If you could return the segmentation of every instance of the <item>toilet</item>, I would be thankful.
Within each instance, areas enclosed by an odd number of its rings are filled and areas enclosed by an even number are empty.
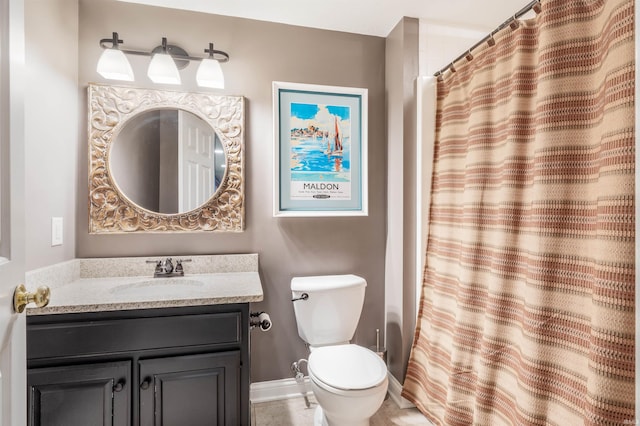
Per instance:
[[[291,282],[292,298],[299,336],[309,345],[308,370],[312,388],[318,404],[314,418],[314,426],[369,426],[369,420],[382,404],[388,388],[388,379],[386,363],[375,353],[364,347],[350,343],[357,326],[363,306],[366,284],[366,280],[356,275],[332,275],[328,276],[294,277]]]

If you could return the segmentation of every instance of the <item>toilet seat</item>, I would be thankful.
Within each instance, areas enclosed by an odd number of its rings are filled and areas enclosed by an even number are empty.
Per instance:
[[[347,391],[356,391],[374,388],[384,383],[387,378],[387,367],[383,360],[371,350],[354,344],[345,344],[319,347],[312,351],[308,360],[308,367],[310,376],[316,379],[318,384],[328,390]]]

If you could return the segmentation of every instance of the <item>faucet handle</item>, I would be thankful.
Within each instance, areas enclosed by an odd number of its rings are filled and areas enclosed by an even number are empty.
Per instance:
[[[160,260],[146,260],[146,263],[152,263],[156,265],[155,270],[155,272],[159,272],[161,270],[162,266],[162,261]]]
[[[185,262],[190,262],[193,260],[191,259],[176,259],[176,263],[175,270],[176,273],[183,274],[184,272],[183,266],[182,263]]]

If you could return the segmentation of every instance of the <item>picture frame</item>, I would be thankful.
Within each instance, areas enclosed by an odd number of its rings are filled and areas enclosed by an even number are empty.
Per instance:
[[[273,154],[274,173],[273,182],[273,217],[368,216],[368,90],[364,88],[354,88],[273,81],[273,94],[274,145]]]

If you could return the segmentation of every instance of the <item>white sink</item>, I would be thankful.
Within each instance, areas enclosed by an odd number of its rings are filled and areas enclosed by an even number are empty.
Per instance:
[[[169,278],[155,278],[132,282],[115,286],[108,291],[113,294],[132,295],[139,295],[143,293],[150,293],[159,294],[165,296],[183,296],[187,293],[197,288],[205,286],[205,282],[194,279],[182,277],[173,277]]]

